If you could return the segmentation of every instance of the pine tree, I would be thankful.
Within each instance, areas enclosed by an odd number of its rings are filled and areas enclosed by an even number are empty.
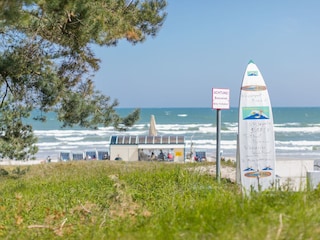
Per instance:
[[[0,121],[2,125],[0,137],[0,157],[5,157],[13,159],[27,159],[38,151],[35,145],[36,141],[32,127],[23,123],[22,119],[28,117],[34,109],[40,110],[36,120],[45,121],[44,112],[55,111],[63,127],[77,125],[88,128],[96,128],[100,125],[105,126],[113,126],[119,130],[125,130],[136,122],[139,118],[140,111],[138,108],[126,117],[121,117],[116,113],[115,108],[119,103],[95,89],[92,78],[99,67],[100,60],[96,58],[91,48],[93,45],[106,46],[117,45],[119,40],[125,39],[133,44],[141,43],[149,36],[156,36],[166,17],[165,9],[167,4],[165,0],[107,0],[97,0],[93,1],[83,0],[17,0],[13,1],[1,1],[0,24]]]

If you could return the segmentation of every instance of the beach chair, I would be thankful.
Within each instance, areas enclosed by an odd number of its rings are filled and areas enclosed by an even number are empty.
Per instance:
[[[200,161],[206,161],[206,152],[202,151],[196,151],[195,157],[196,161],[202,162]]]

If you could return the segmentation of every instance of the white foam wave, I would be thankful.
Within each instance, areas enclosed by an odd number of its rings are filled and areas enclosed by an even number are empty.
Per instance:
[[[99,146],[97,145],[109,146],[109,141],[81,141],[83,142],[78,142],[77,145],[80,146]],[[71,145],[74,144],[73,142]]]
[[[60,141],[80,141],[84,139],[84,137],[69,137],[61,138],[57,137],[56,139]]]
[[[224,125],[228,127],[238,127],[238,123],[236,122],[223,122]]]
[[[276,144],[276,150],[289,151],[310,151],[314,150],[312,148],[312,146],[277,146]]]
[[[51,137],[49,136],[60,137],[79,136],[98,135],[98,136],[109,135],[116,132],[117,131],[112,131],[94,130],[47,130],[45,131],[41,130],[38,130],[34,131],[36,136],[44,136]]]
[[[43,148],[47,147],[51,147],[55,146],[53,147],[58,146],[62,144],[59,142],[38,142],[36,145],[39,147]]]
[[[55,146],[42,146],[40,147],[39,145],[39,152],[46,150],[44,151],[51,150],[57,149],[57,147]]]
[[[304,140],[300,141],[276,141],[276,145],[283,146],[306,146],[310,147],[315,146],[320,146],[320,141],[311,141]]]
[[[61,146],[60,148],[64,150],[65,150],[68,149],[66,150],[76,149],[79,147],[77,146],[67,145],[69,146]]]
[[[193,133],[192,131],[183,131],[179,130],[181,131],[159,131],[158,130],[159,134],[166,135],[181,135]]]
[[[42,131],[36,130],[35,133],[40,140],[37,145],[40,153],[50,153],[58,152],[62,150],[71,151],[80,151],[87,148],[99,148],[108,149],[111,135],[132,135],[130,136],[147,135],[149,132],[149,124],[137,124],[125,132],[120,132],[116,131],[111,127],[105,127],[94,130],[78,129],[80,130],[67,130],[63,129]],[[302,125],[298,123],[287,123],[285,124],[275,124],[276,142],[276,151],[282,153],[288,153],[293,152],[299,155],[309,153],[317,154],[320,150],[315,150],[320,144],[319,136],[320,130],[320,124],[306,124]],[[192,124],[157,124],[158,135],[180,135],[185,137],[186,149],[190,148],[191,142],[191,138],[196,151],[204,150],[214,154],[216,147],[216,127],[214,123],[206,123],[198,124],[194,123]],[[237,122],[225,122],[222,126],[222,131],[221,150],[223,150],[225,155],[235,155],[237,146],[236,137],[238,126]],[[277,137],[282,140],[277,140]]]
[[[320,133],[320,127],[313,126],[310,126],[306,127],[275,127],[274,129],[276,133],[279,132],[279,133],[283,132],[288,133],[300,133],[298,132],[305,133]]]
[[[148,127],[144,124],[139,124],[125,132],[120,132],[116,131],[111,128],[103,128],[96,130],[45,130],[47,131],[39,130],[35,131],[36,136],[40,138],[50,137],[54,137],[58,140],[64,141],[63,138],[67,141],[73,141],[82,140],[79,138],[90,136],[106,137],[108,138],[113,135],[148,135]],[[163,135],[167,134],[184,135],[186,134],[190,135],[201,134],[216,134],[216,127],[212,124],[158,124],[157,127],[158,133]],[[297,133],[320,134],[320,124],[310,124],[306,126],[301,126],[294,124],[289,125],[287,124],[274,124],[275,133],[279,134],[284,133],[291,133],[295,134]],[[226,123],[220,132],[227,134],[236,134],[238,130],[237,123]]]
[[[302,123],[294,122],[290,122],[286,123],[280,123],[282,124],[278,123],[279,124],[275,124],[273,125],[278,127],[279,125],[279,127],[292,126],[300,126],[301,124]]]
[[[204,133],[216,133],[216,127],[199,127],[199,132]]]

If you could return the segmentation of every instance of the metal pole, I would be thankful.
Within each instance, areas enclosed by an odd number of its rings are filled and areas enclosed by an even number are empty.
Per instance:
[[[216,177],[219,184],[220,182],[220,149],[221,129],[221,109],[217,109],[217,123],[216,140]]]

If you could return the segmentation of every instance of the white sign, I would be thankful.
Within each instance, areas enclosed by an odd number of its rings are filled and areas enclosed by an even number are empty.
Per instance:
[[[215,109],[229,109],[230,107],[230,90],[228,89],[223,89],[213,88],[212,91],[212,108]]]

